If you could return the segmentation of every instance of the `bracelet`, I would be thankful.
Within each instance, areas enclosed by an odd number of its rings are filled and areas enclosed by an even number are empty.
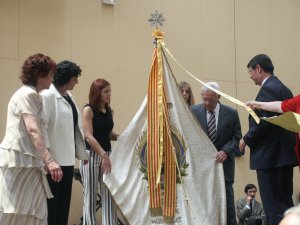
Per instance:
[[[104,158],[105,156],[109,157],[108,153],[105,153],[100,157]]]
[[[45,156],[49,153],[49,150],[47,149],[42,158],[44,161]]]
[[[53,158],[50,159],[45,162],[46,165],[53,161],[54,161]]]

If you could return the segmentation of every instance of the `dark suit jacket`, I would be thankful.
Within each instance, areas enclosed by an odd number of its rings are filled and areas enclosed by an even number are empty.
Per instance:
[[[238,114],[236,110],[230,107],[220,104],[220,108],[218,120],[217,129],[216,139],[214,143],[215,146],[218,151],[223,150],[227,153],[228,157],[223,164],[225,180],[232,183],[234,182],[234,169],[235,151],[238,147],[238,144],[241,137],[241,129],[240,122]],[[207,126],[207,121],[206,110],[204,104],[199,104],[191,107],[192,111],[199,122],[204,132],[207,134],[208,127]]]
[[[295,141],[295,134],[280,127],[264,121],[262,121],[257,125],[253,118],[249,116],[249,130],[243,139],[250,148],[250,169],[265,169],[282,167],[287,166],[296,166],[297,164],[296,156],[294,151]],[[266,81],[262,86],[256,98],[257,101],[267,102],[274,101],[281,101],[293,97],[291,92],[278,78],[273,75],[266,80]],[[278,114],[261,110],[256,112],[259,117],[270,117],[278,115]]]

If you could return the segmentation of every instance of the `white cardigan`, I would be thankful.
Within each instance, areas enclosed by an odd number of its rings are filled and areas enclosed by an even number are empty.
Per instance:
[[[74,129],[72,108],[70,105],[54,86],[55,85],[51,84],[50,88],[41,92],[43,99],[43,109],[45,125],[47,129],[47,134],[49,142],[50,152],[53,157],[57,163],[61,166],[73,166],[75,163],[75,157],[79,159],[84,160],[88,159],[88,156],[85,150],[86,149],[83,136],[82,122],[79,110],[77,108],[78,118],[78,122],[75,128],[75,139],[74,136]],[[76,105],[72,96],[69,91],[68,94],[71,98],[75,105]]]

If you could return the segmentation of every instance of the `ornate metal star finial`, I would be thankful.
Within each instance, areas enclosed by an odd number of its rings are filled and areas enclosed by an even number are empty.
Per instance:
[[[151,16],[149,20],[148,20],[151,24],[151,26],[154,26],[154,24],[157,30],[159,24],[159,26],[163,26],[163,22],[166,20],[163,18],[163,14],[158,12],[156,9],[155,13],[151,13]]]

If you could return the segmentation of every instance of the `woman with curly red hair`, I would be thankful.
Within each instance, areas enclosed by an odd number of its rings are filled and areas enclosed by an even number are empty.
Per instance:
[[[20,79],[24,85],[13,94],[8,104],[7,121],[5,136],[0,146],[0,224],[29,225],[47,225],[47,198],[53,197],[50,190],[45,173],[50,173],[51,179],[55,182],[60,182],[63,175],[61,168],[53,159],[47,147],[48,142],[45,138],[45,127],[43,122],[42,109],[43,105],[42,98],[39,93],[42,89],[49,89],[56,66],[55,62],[49,57],[42,54],[35,54],[26,59],[22,67],[22,72]]]

